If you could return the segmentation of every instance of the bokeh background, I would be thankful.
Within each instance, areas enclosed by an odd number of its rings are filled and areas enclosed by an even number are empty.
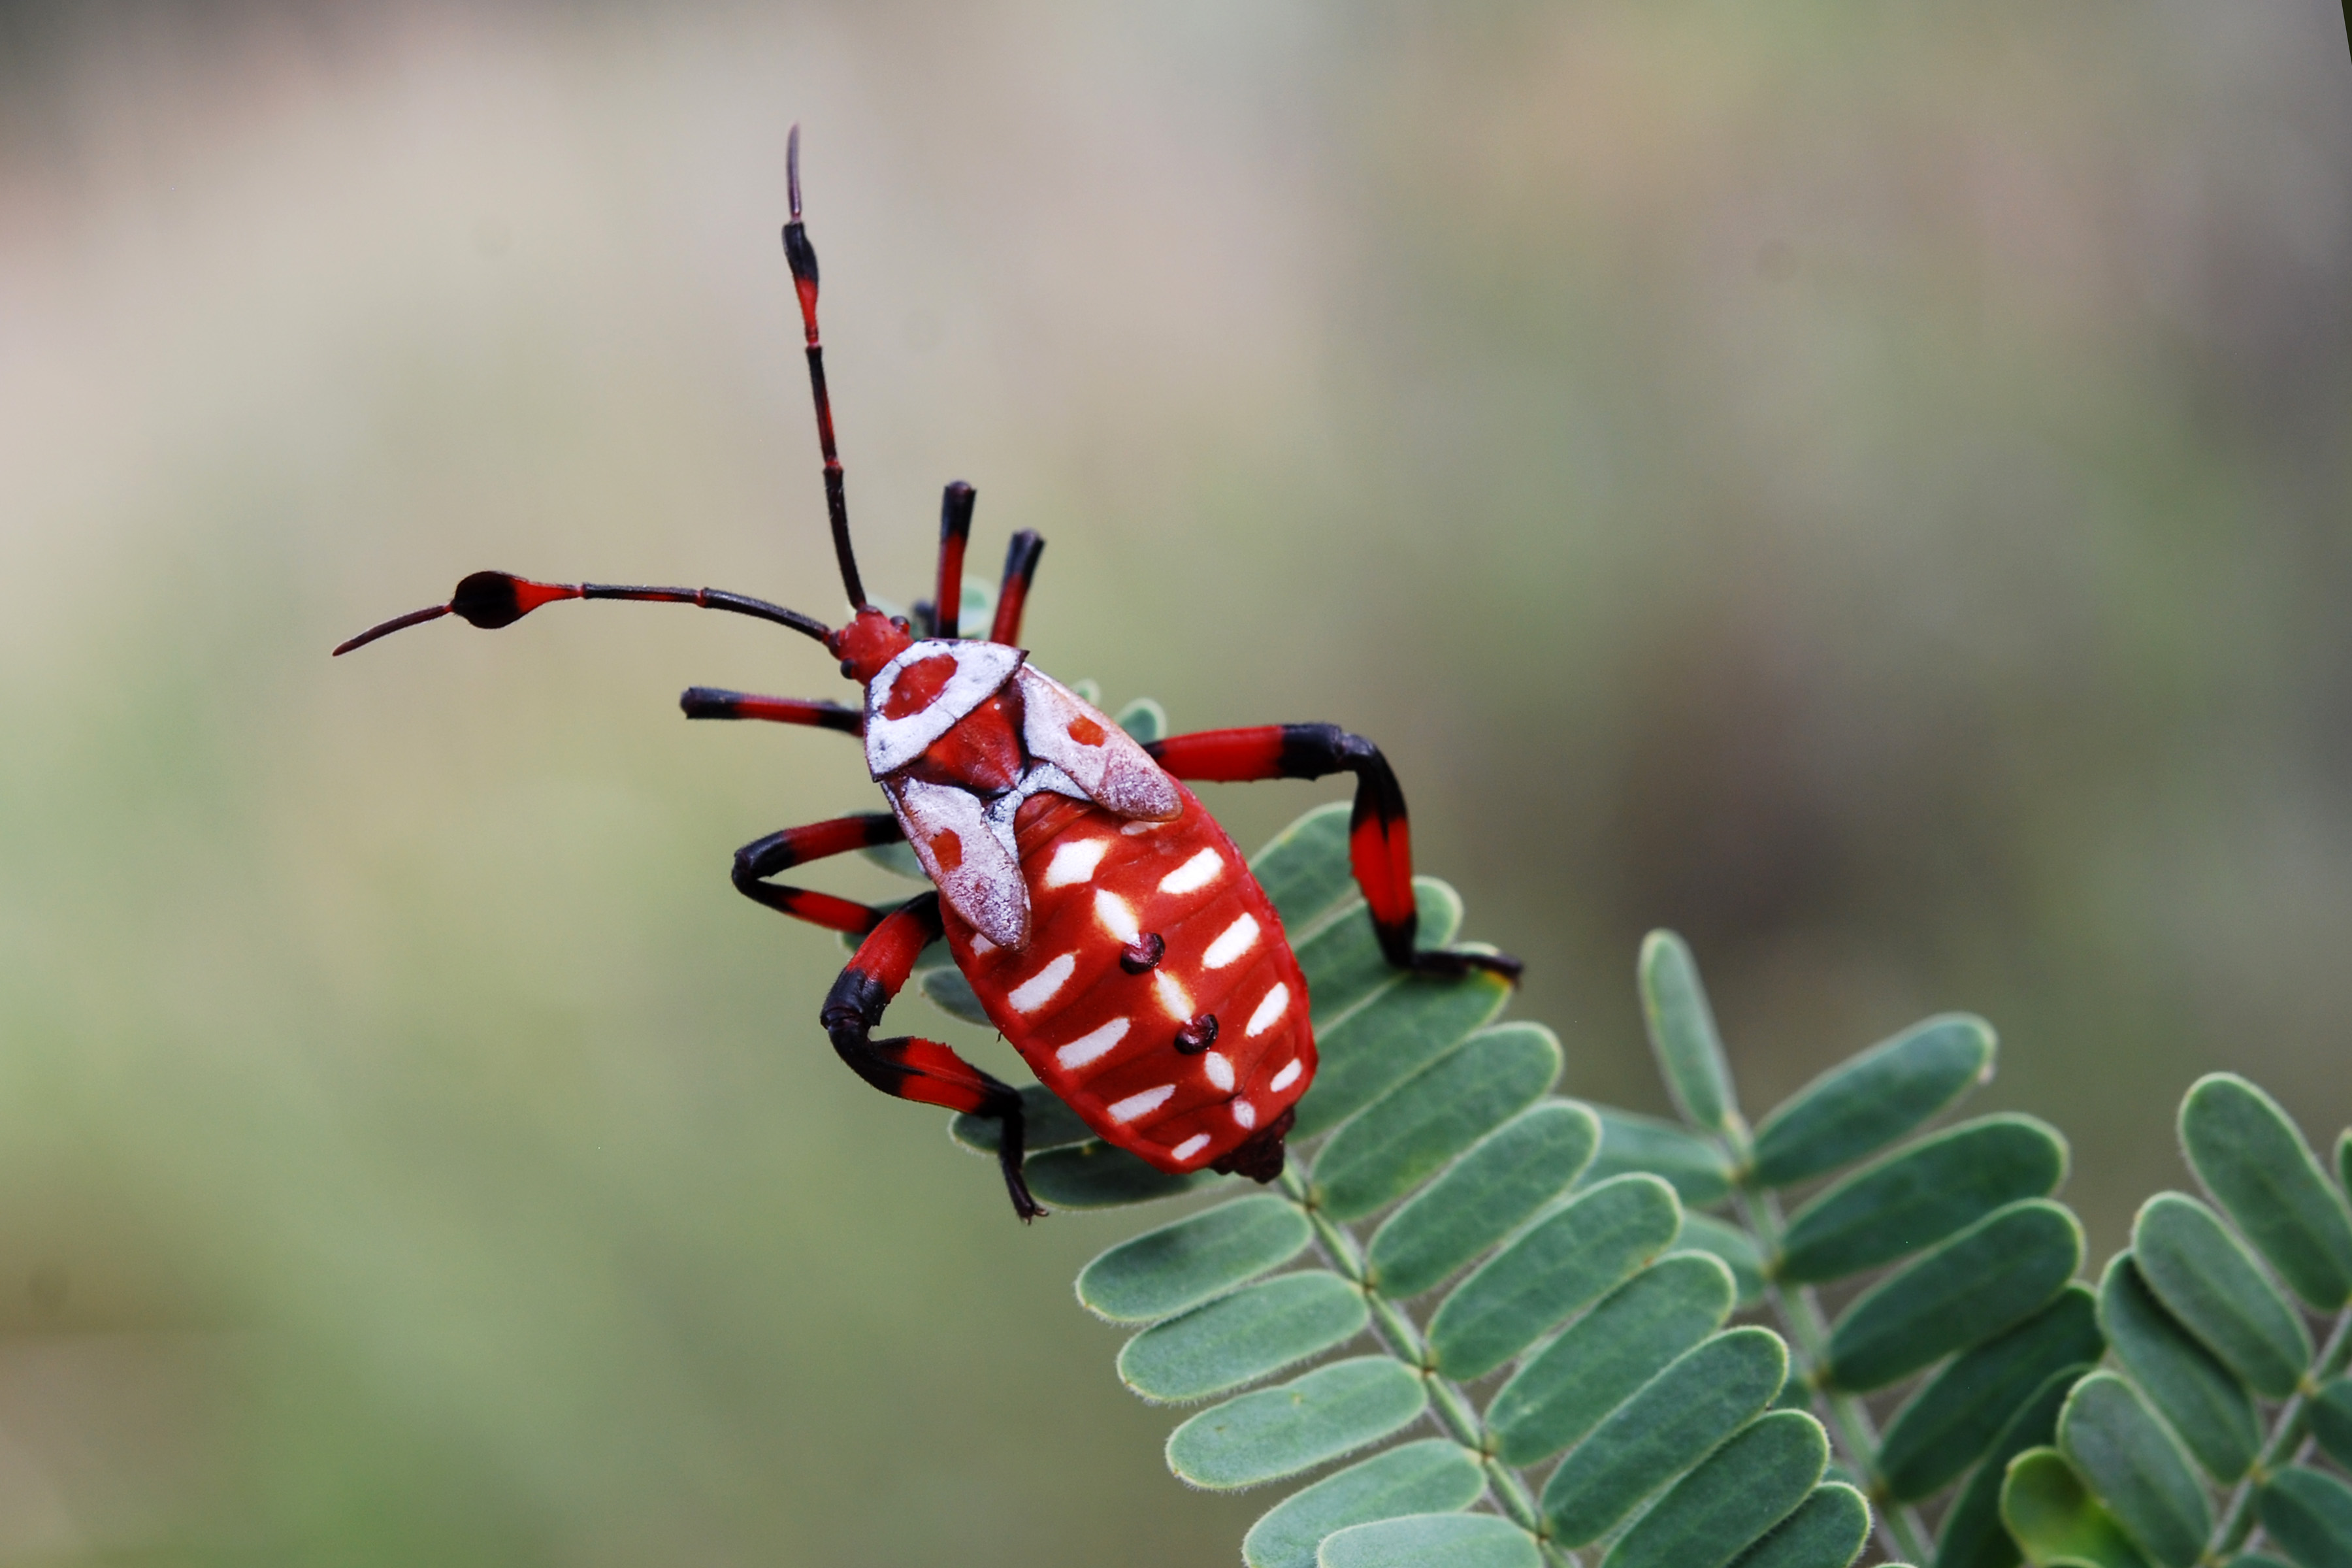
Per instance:
[[[1572,1092],[1655,1108],[1629,980],[1639,934],[1670,922],[1700,952],[1752,1109],[1925,1012],[1979,1010],[2003,1032],[1998,1102],[2062,1123],[2098,1260],[2147,1192],[2182,1181],[2169,1115],[2194,1075],[2226,1064],[2264,1081],[2320,1136],[2352,1114],[2352,62],[2331,0],[1965,5],[33,5],[0,8],[0,1563],[1219,1563],[1264,1502],[1184,1494],[1067,1281],[1133,1219],[1065,1215],[1021,1231],[989,1170],[834,1062],[812,1019],[840,949],[728,889],[737,843],[874,799],[838,736],[679,720],[687,683],[845,695],[820,653],[759,624],[650,608],[562,606],[491,640],[450,622],[330,663],[330,644],[488,565],[555,577],[721,584],[836,613],[795,323],[777,241],[786,127],[801,120],[837,406],[869,583],[915,596],[944,479],[976,483],[983,566],[1015,525],[1049,536],[1028,638],[1046,668],[1163,700],[1181,726],[1328,718],[1379,737],[1408,784],[1423,864],[1465,889],[1473,931],[1529,960],[1520,1011],[1562,1032]],[[1340,789],[1269,784],[1213,797],[1245,844]]]

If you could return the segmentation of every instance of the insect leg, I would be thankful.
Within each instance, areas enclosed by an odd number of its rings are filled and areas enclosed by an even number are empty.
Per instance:
[[[688,719],[757,720],[828,729],[853,735],[863,735],[865,719],[859,710],[825,700],[762,696],[711,688],[693,687],[683,693],[679,704]]]
[[[895,1097],[999,1120],[1003,1129],[999,1148],[1000,1166],[1016,1215],[1025,1222],[1046,1212],[1033,1199],[1022,1173],[1024,1130],[1021,1097],[1012,1087],[964,1061],[945,1044],[919,1037],[871,1038],[887,1005],[908,981],[919,953],[942,932],[938,894],[921,896],[889,914],[866,939],[829,992],[819,1017],[839,1056],[871,1085]]]
[[[990,637],[995,643],[1013,645],[1018,641],[1027,595],[1045,544],[1043,538],[1031,530],[1015,531],[1010,542]]]
[[[857,814],[781,831],[747,844],[736,852],[731,878],[737,889],[754,900],[785,914],[833,930],[859,935],[875,931],[889,911],[827,893],[772,883],[765,879],[788,868],[855,849],[903,840],[903,831],[891,813]]]
[[[1216,783],[1318,778],[1342,771],[1354,773],[1357,784],[1349,828],[1350,861],[1355,879],[1365,898],[1383,954],[1392,965],[1423,973],[1457,974],[1478,968],[1516,980],[1524,966],[1515,957],[1441,950],[1415,951],[1417,923],[1406,804],[1391,765],[1373,742],[1330,724],[1291,724],[1204,731],[1162,739],[1146,747],[1168,772],[1180,778]]]

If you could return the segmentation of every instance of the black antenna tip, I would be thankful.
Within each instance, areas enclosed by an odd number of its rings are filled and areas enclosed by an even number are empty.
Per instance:
[[[789,207],[791,218],[796,221],[801,218],[803,208],[798,167],[800,135],[800,125],[794,121],[788,133],[787,163]]]

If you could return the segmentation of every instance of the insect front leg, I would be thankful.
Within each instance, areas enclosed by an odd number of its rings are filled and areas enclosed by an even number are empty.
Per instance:
[[[1248,782],[1276,779],[1313,779],[1341,772],[1355,773],[1357,784],[1349,828],[1350,869],[1366,900],[1382,952],[1391,965],[1423,973],[1458,974],[1478,968],[1517,981],[1524,965],[1510,955],[1414,949],[1417,922],[1406,804],[1391,765],[1373,742],[1330,724],[1288,724],[1204,731],[1163,739],[1145,748],[1175,777],[1207,782]]]
[[[794,866],[859,848],[902,841],[905,832],[890,813],[869,813],[845,816],[773,833],[742,847],[735,855],[731,879],[740,892],[768,908],[828,929],[858,935],[876,931],[889,911],[835,895],[769,882],[766,879]]]
[[[864,735],[864,714],[860,710],[826,700],[764,696],[704,687],[688,688],[680,698],[680,707],[688,719],[754,720],[821,728],[856,736]]]
[[[1000,1167],[1016,1214],[1024,1223],[1045,1213],[1030,1194],[1022,1173],[1025,1123],[1020,1096],[1012,1087],[966,1062],[944,1043],[919,1037],[871,1038],[887,1007],[908,981],[919,954],[942,930],[938,894],[924,895],[887,915],[868,935],[830,990],[819,1017],[837,1053],[860,1076],[887,1095],[998,1120],[1003,1129],[999,1145]]]

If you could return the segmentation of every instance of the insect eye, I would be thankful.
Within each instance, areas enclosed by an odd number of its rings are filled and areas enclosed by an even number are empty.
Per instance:
[[[901,632],[907,632],[910,630],[910,623],[905,616],[892,617],[892,625]]]
[[[843,658],[839,664],[839,672],[844,678],[855,679],[855,666],[853,661],[847,658]]]

